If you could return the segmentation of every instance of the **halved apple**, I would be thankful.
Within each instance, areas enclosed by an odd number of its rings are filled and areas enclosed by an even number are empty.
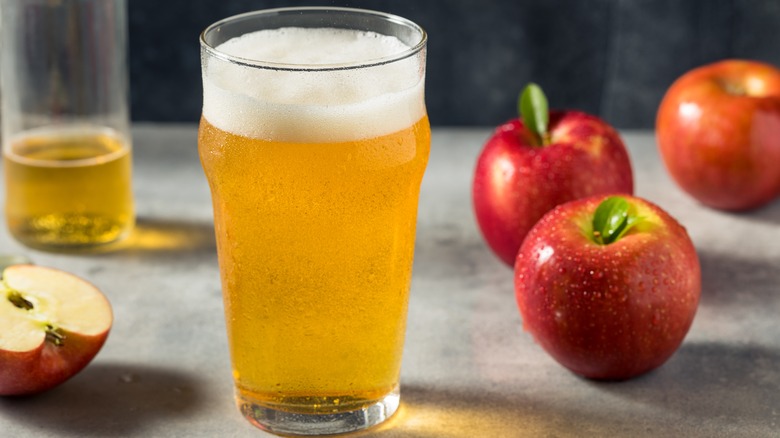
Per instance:
[[[39,393],[60,384],[81,371],[95,356],[104,344],[113,322],[111,306],[105,296],[93,285],[76,276],[60,270],[34,265],[23,264],[10,266],[4,270],[0,284],[0,395],[21,395]]]

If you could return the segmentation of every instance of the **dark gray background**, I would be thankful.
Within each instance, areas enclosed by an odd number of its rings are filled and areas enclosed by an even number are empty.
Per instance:
[[[526,82],[533,80],[544,87],[552,107],[581,109],[599,115],[620,128],[652,128],[658,104],[669,85],[681,74],[696,66],[721,59],[735,57],[760,60],[780,65],[780,0],[366,0],[362,1],[188,0],[129,0],[130,58],[132,118],[139,121],[196,121],[202,104],[201,94],[198,35],[208,24],[228,16],[252,10],[281,6],[326,5],[361,7],[399,14],[420,24],[429,32],[428,72],[426,94],[429,114],[433,125],[496,125],[516,115],[516,96]]]

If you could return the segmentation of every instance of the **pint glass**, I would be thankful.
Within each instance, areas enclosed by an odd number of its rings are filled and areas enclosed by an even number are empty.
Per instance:
[[[135,222],[131,182],[131,153],[128,105],[126,2],[122,0],[14,0],[0,3],[0,39],[4,49],[0,51],[3,152],[5,187],[5,215],[10,232],[19,241],[29,246],[48,249],[92,246],[116,241],[129,234]]]
[[[255,12],[228,18],[207,28],[200,36],[204,97],[198,144],[201,162],[210,185],[230,351],[239,409],[254,425],[273,432],[293,434],[330,434],[362,429],[381,422],[395,412],[399,402],[399,378],[412,266],[419,190],[430,150],[430,129],[424,102],[426,34],[419,26],[403,18],[378,12],[339,8],[290,8]]]

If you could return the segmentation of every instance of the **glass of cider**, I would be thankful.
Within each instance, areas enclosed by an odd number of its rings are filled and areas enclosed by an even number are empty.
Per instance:
[[[129,234],[134,225],[134,210],[131,183],[131,142],[129,132],[128,98],[126,0],[15,0],[1,5],[0,40],[3,46],[0,62],[0,79],[2,110],[2,145],[5,185],[5,218],[11,234],[19,241],[31,247],[46,249],[89,247],[116,241]]]
[[[363,429],[381,423],[399,407],[399,381],[414,250],[416,219],[420,186],[429,156],[430,130],[424,99],[426,32],[407,19],[378,12],[338,8],[289,8],[255,12],[228,18],[207,28],[201,36],[204,101],[198,144],[201,161],[211,190],[229,344],[237,405],[245,418],[258,427],[280,434],[335,434]]]

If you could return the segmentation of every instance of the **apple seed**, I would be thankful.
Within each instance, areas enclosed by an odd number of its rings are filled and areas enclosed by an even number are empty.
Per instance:
[[[24,298],[19,292],[11,290],[7,297],[10,302],[16,307],[25,310],[32,310],[34,307],[33,303]]]

